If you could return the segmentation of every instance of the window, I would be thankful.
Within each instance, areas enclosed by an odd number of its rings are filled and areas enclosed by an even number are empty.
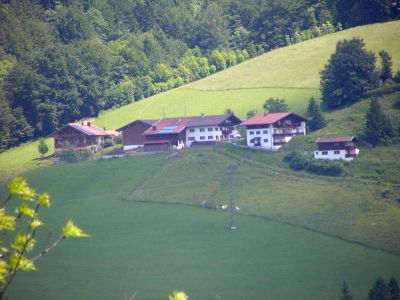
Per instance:
[[[340,154],[340,151],[339,150],[335,150],[334,153],[335,154]]]
[[[193,137],[189,137],[188,140],[190,141],[194,141],[196,139]]]
[[[200,140],[205,140],[205,136],[200,136]]]
[[[208,139],[211,140],[213,139],[213,136],[208,136]]]
[[[217,141],[219,138],[219,136],[217,134],[216,137]]]
[[[213,128],[209,128],[206,130],[210,131],[213,131]]]
[[[195,132],[195,129],[192,128],[188,130],[191,132]]]
[[[223,139],[223,135],[220,135],[220,139],[222,140]]]
[[[254,135],[254,131],[250,131],[249,133],[250,135]]]
[[[204,132],[205,130],[205,128],[200,128],[199,130],[200,132]]]
[[[328,155],[328,151],[322,151],[322,155]]]
[[[263,134],[268,134],[268,131],[267,130],[263,130]]]
[[[217,127],[213,130],[218,131],[219,131],[219,128]]]
[[[256,134],[260,134],[260,131],[256,131]]]
[[[319,152],[317,150],[316,152],[317,156]]]
[[[268,143],[268,139],[266,139],[262,140],[266,143]]]

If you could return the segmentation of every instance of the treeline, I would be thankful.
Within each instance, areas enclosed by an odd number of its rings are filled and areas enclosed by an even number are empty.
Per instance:
[[[211,74],[269,50],[334,30],[340,23],[347,27],[369,22],[383,21],[398,18],[398,3],[378,0],[370,1],[306,0],[159,0],[0,0],[0,151],[37,137],[48,135],[63,124],[83,117],[96,116],[100,111],[127,104]],[[346,9],[351,4],[352,16]]]

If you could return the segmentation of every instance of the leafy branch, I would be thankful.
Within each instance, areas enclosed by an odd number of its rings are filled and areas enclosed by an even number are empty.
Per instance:
[[[40,207],[50,208],[50,196],[46,193],[38,193],[29,186],[24,178],[18,176],[8,185],[9,195],[0,206],[0,231],[7,232],[14,234],[13,240],[8,246],[3,239],[6,235],[4,233],[0,242],[0,299],[3,299],[6,291],[18,271],[31,271],[36,270],[34,262],[56,247],[61,241],[68,238],[81,237],[88,237],[90,236],[74,224],[70,219],[63,228],[62,233],[51,245],[47,246],[38,254],[32,257],[26,255],[33,250],[36,243],[35,237],[37,229],[44,224],[38,217]],[[13,212],[7,212],[6,206],[13,198],[21,200],[20,201]],[[21,218],[26,218],[27,222],[26,229],[17,232]]]

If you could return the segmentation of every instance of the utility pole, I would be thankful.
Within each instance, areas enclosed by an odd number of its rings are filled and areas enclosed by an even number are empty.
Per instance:
[[[237,228],[235,220],[235,206],[233,190],[233,178],[234,166],[230,163],[227,168],[227,175],[228,181],[229,201],[229,229],[232,230],[236,230]]]

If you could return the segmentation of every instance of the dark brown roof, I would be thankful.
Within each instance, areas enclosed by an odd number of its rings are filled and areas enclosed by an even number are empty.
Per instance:
[[[115,130],[118,131],[123,131],[124,129],[137,122],[140,122],[146,124],[150,126],[157,122],[159,120],[135,120],[130,123],[123,126]]]
[[[272,124],[290,115],[292,115],[305,121],[309,120],[308,119],[304,117],[291,112],[279,112],[275,113],[268,113],[258,114],[251,118],[245,121],[240,124],[242,126],[255,125]]]
[[[204,116],[190,117],[187,127],[209,126],[212,126],[219,125],[225,122],[226,120],[230,119],[237,124],[233,124],[231,125],[236,125],[240,123],[242,121],[232,114],[225,114],[223,115],[214,115]]]
[[[350,142],[354,140],[354,136],[338,136],[334,137],[327,137],[317,138],[316,143],[325,143]]]

